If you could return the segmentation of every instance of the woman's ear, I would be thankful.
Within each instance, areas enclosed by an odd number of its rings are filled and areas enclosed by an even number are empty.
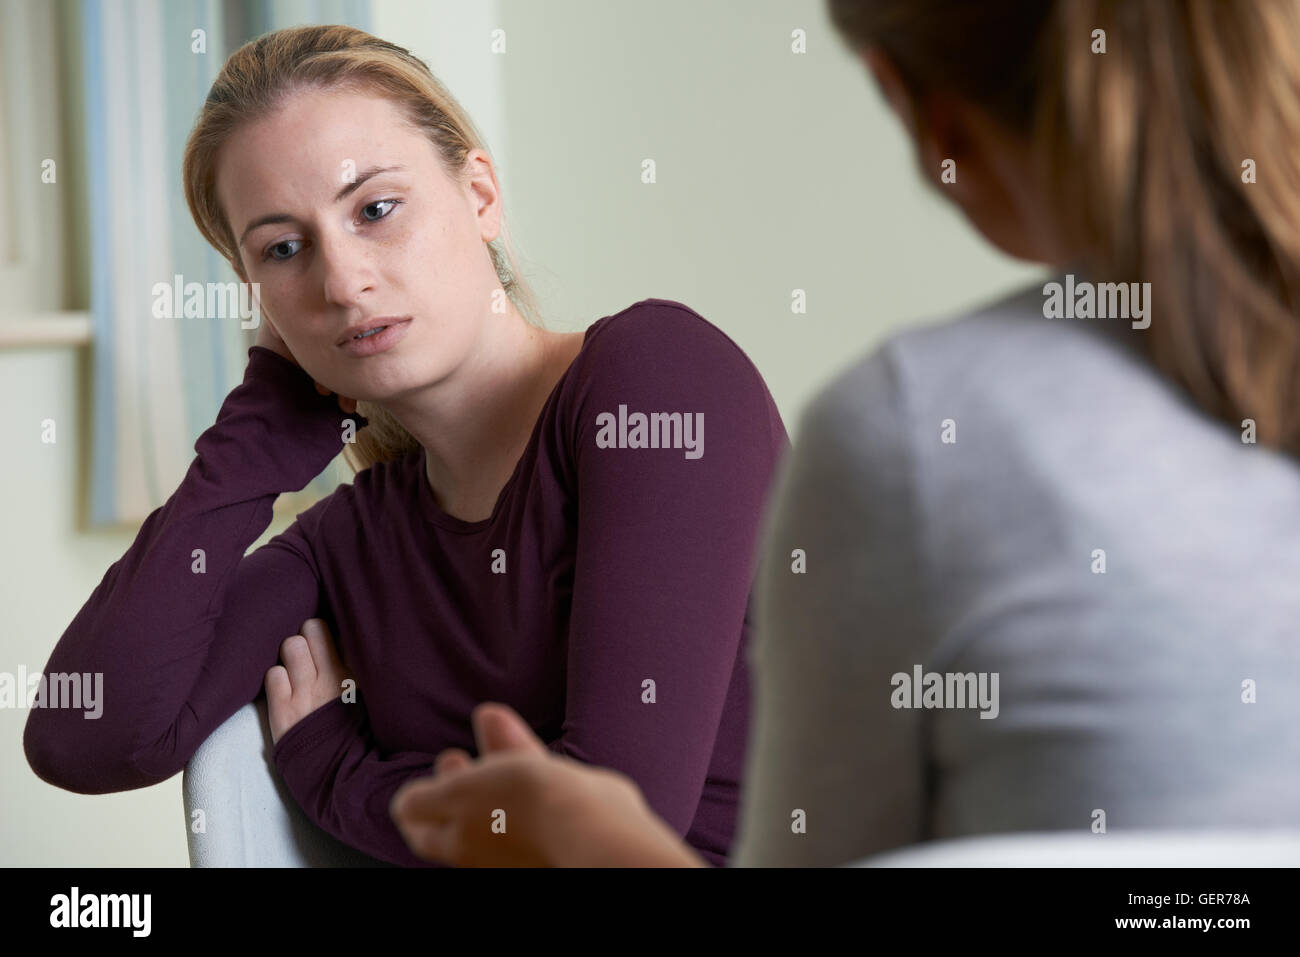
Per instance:
[[[912,96],[894,62],[883,50],[875,46],[868,46],[861,49],[861,55],[881,92],[893,111],[904,124],[914,140],[917,134],[917,120]]]
[[[942,94],[917,92],[910,88],[893,60],[878,46],[863,47],[861,55],[890,107],[904,124],[915,146],[917,158],[927,180],[940,178],[945,160],[951,160],[959,166],[971,158],[972,137],[966,127],[967,117],[957,101]]]
[[[906,126],[912,140],[922,180],[956,205],[989,241],[1014,257],[1039,262],[1044,241],[1029,236],[1021,214],[1024,203],[1033,200],[1022,195],[1027,174],[1020,154],[1024,151],[994,122],[959,96],[943,90],[918,91],[909,87],[893,60],[879,47],[865,47],[860,53],[890,106]]]
[[[474,205],[474,213],[479,223],[480,235],[485,243],[495,240],[500,234],[502,211],[501,193],[494,167],[488,154],[483,149],[474,149],[467,157],[463,173],[467,189]]]

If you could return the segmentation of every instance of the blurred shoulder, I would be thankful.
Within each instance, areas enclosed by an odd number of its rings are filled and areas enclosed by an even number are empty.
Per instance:
[[[880,417],[888,410],[925,414],[928,420],[935,412],[995,408],[1023,412],[1023,404],[1031,395],[1040,406],[1068,395],[1069,383],[1151,378],[1149,366],[1141,357],[1126,323],[1109,320],[1067,320],[1043,318],[1045,278],[979,308],[898,331],[829,382],[809,408],[821,414],[855,415],[860,418]]]
[[[966,393],[987,387],[989,366],[1000,366],[1005,376],[1008,351],[1020,357],[1025,343],[1050,332],[1033,321],[1036,302],[1041,309],[1040,286],[1027,287],[979,309],[898,331],[838,372],[816,393],[801,412],[795,437],[805,454],[837,462],[840,467],[871,473],[885,465],[904,461],[919,419],[929,424],[936,414],[951,415],[953,397],[964,396],[956,408],[969,409]]]
[[[1132,329],[1127,319],[1052,319],[1044,316],[1045,288],[1054,278],[1048,277],[976,310],[902,332],[884,344],[892,363],[917,405],[958,402],[964,405],[998,407],[1013,411],[1031,396],[1040,403],[1070,402],[1072,388],[1085,384],[1092,388],[1158,389],[1161,383],[1139,347],[1143,331]]]

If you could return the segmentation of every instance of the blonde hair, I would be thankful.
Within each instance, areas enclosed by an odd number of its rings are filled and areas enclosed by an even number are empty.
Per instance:
[[[1152,282],[1154,318],[1140,338],[1150,360],[1210,414],[1241,428],[1243,419],[1255,419],[1259,442],[1300,454],[1300,5],[1291,0],[1261,0],[1238,4],[1199,0],[1012,0],[974,4],[961,0],[829,0],[832,22],[854,49],[877,46],[889,56],[916,100],[935,92],[954,93],[980,106],[1010,129],[1029,134],[1058,184],[1066,234],[1089,268],[1110,280]],[[1247,158],[1258,161],[1258,182],[1242,181]],[[1105,30],[1105,53],[1093,53],[1096,30]]]
[[[346,25],[324,25],[281,29],[248,42],[230,56],[212,86],[185,146],[183,165],[184,192],[194,220],[205,239],[239,270],[237,240],[216,195],[216,158],[230,134],[241,125],[273,112],[289,97],[302,89],[339,87],[377,93],[398,103],[411,123],[430,140],[449,173],[461,171],[471,150],[487,148],[466,112],[419,58],[398,46]],[[374,403],[358,402],[358,410],[369,422],[345,449],[345,457],[355,472],[419,449],[419,443],[389,413]],[[533,293],[519,273],[516,255],[503,221],[501,235],[487,247],[502,288],[525,320],[541,327],[540,311]]]

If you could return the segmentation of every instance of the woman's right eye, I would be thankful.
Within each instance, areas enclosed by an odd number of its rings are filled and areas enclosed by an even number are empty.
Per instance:
[[[264,255],[264,261],[279,262],[284,262],[291,258],[296,250],[290,251],[288,255],[279,256],[274,255],[275,251],[299,242],[299,240],[286,240],[269,246]]]

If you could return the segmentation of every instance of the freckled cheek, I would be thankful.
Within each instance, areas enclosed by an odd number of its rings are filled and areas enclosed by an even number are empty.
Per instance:
[[[447,246],[445,232],[431,228],[409,234],[394,240],[391,252],[395,259],[403,262],[409,278],[414,285],[428,285],[439,282],[441,277],[453,260],[449,258],[452,251]]]
[[[309,321],[312,311],[302,289],[287,281],[276,281],[273,289],[268,290],[268,284],[264,279],[262,287],[263,320],[269,315],[273,326],[296,356],[307,354],[314,348],[318,348],[319,344],[313,341]]]
[[[408,229],[394,230],[381,244],[383,261],[387,267],[397,269],[401,284],[424,301],[446,305],[456,298],[476,265],[475,257],[483,254],[481,241],[475,233],[457,228],[440,218]]]

